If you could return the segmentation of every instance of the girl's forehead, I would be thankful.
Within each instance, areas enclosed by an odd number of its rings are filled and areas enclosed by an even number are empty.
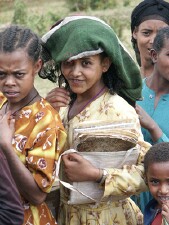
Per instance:
[[[98,54],[94,55],[90,55],[77,58],[70,57],[72,58],[65,60],[67,62],[79,61],[88,60],[96,60],[101,58],[101,54]]]
[[[25,68],[27,66],[33,66],[34,64],[33,62],[25,51],[22,51],[18,50],[20,51],[7,52],[3,53],[5,52],[0,52],[0,67],[5,69],[10,68],[11,70],[15,70],[17,67],[17,69],[20,68]]]
[[[167,176],[169,176],[169,165],[169,161],[165,161],[167,162],[154,162],[148,165],[148,168],[147,173],[150,174],[157,174],[155,175],[160,174],[168,174]]]
[[[27,50],[23,48],[18,48],[18,49],[11,51],[7,51],[3,52],[5,51],[0,51],[0,54],[6,56],[4,55],[8,56],[12,56],[19,57],[20,56],[25,57],[29,57],[28,54]]]
[[[157,30],[164,27],[168,26],[169,25],[164,22],[165,21],[158,20],[152,19],[154,20],[148,20],[141,22],[139,26],[138,26],[140,30],[140,28],[151,29],[156,29]]]

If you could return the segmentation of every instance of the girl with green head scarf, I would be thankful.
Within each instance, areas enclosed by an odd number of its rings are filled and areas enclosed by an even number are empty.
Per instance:
[[[44,62],[44,67],[40,74],[41,77],[56,81],[58,73],[55,73],[55,68],[59,68],[62,77],[59,79],[60,87],[53,90],[48,94],[47,99],[58,109],[68,135],[65,151],[74,147],[75,141],[73,132],[76,127],[89,125],[91,127],[93,123],[100,124],[119,124],[132,123],[132,130],[127,128],[125,134],[127,138],[132,139],[133,134],[135,138],[135,147],[138,154],[129,164],[122,167],[112,168],[100,168],[100,165],[96,166],[79,154],[75,153],[71,153],[63,155],[59,176],[61,180],[70,182],[92,182],[99,185],[99,188],[103,193],[99,201],[74,203],[70,203],[70,191],[62,185],[60,190],[61,198],[59,220],[60,225],[70,225],[91,224],[89,225],[103,224],[112,225],[143,224],[142,219],[142,215],[139,209],[132,201],[129,196],[147,189],[143,176],[143,157],[150,146],[143,141],[141,133],[138,117],[134,109],[130,104],[134,105],[135,101],[141,97],[141,79],[138,68],[129,54],[123,46],[110,26],[98,18],[86,16],[70,16],[61,21],[42,37],[43,49],[42,55]],[[118,141],[124,141],[124,147],[120,150],[126,150],[127,142],[121,139],[121,131],[118,136]],[[100,152],[112,152],[111,147],[108,143],[108,149],[100,148]],[[96,152],[94,141],[91,146],[89,145],[90,152]],[[88,149],[83,147],[81,151],[86,152]],[[107,137],[110,133],[106,131]],[[117,143],[113,143],[115,148]],[[100,130],[101,134],[104,131]]]

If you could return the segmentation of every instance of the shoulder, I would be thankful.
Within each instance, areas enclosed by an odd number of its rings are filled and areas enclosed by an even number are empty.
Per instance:
[[[124,99],[117,94],[113,95],[109,94],[109,97],[108,102],[112,104],[112,105],[117,111],[119,108],[120,112],[122,109],[127,109],[125,110],[129,111],[127,110],[135,112],[135,109]]]
[[[41,99],[33,104],[31,108],[32,108],[33,114],[33,115],[39,113],[37,112],[41,113],[39,112],[44,112],[46,116],[48,114],[54,116],[54,117],[59,114],[58,113],[51,105],[51,104],[42,97]]]
[[[151,224],[151,223],[153,220],[157,212],[156,205],[157,207],[157,201],[154,199],[153,199],[149,201],[145,208],[144,215],[144,224],[147,225]]]
[[[45,118],[46,118],[48,119],[48,123],[52,123],[50,122],[54,121],[58,123],[59,121],[60,125],[58,126],[62,127],[61,119],[59,114],[58,111],[53,108],[50,103],[43,98],[41,98],[41,100],[37,102],[36,106],[38,110],[37,114],[35,115],[39,115],[43,114]]]
[[[133,120],[138,120],[138,116],[134,108],[128,102],[118,95],[116,94],[114,95],[108,94],[104,100],[101,104],[102,104],[103,112],[105,112],[107,116],[115,120],[122,120],[126,119]]]
[[[5,97],[1,91],[0,94],[0,109],[4,103],[5,103],[7,99]]]

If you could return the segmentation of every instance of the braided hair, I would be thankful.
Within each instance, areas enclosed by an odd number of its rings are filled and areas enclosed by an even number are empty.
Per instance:
[[[39,37],[33,32],[28,28],[25,28],[21,26],[17,25],[12,25],[0,32],[0,52],[9,53],[7,52],[12,52],[20,48],[21,49],[25,49],[27,52],[29,57],[35,62],[39,59],[41,52],[41,41]]]

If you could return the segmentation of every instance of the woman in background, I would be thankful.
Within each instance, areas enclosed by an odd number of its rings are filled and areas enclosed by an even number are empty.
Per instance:
[[[142,1],[136,6],[132,12],[131,17],[131,31],[132,39],[131,39],[134,51],[135,51],[137,61],[140,67],[141,74],[143,78],[151,75],[153,70],[153,64],[152,60],[150,56],[150,51],[152,47],[153,42],[157,32],[160,28],[165,27],[169,25],[169,2],[168,2],[161,0],[145,0],[143,1]]]
[[[165,98],[161,92],[160,96],[157,90],[163,88],[164,93],[168,89],[165,89],[166,85],[162,85],[159,81],[154,75],[154,60],[152,59],[151,50],[153,47],[154,38],[156,37],[157,32],[165,27],[168,27],[169,21],[169,3],[164,1],[147,0],[148,1],[143,1],[133,10],[131,18],[131,24],[132,38],[133,46],[135,50],[138,62],[141,67],[141,73],[144,78],[143,83],[143,88],[142,92],[143,100],[136,103],[136,110],[139,115],[140,122],[142,127],[142,132],[145,140],[153,145],[154,143],[169,141],[169,135],[167,123],[168,119],[168,113],[165,111],[168,109],[167,105],[167,101],[162,101],[162,98]],[[152,198],[149,192],[146,193],[141,193],[140,196],[136,196],[132,197],[141,209],[143,212],[147,202]]]

